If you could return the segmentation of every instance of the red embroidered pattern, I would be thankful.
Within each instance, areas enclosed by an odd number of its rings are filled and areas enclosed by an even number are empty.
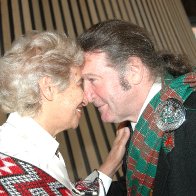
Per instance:
[[[71,195],[71,192],[63,185],[51,176],[42,170],[33,165],[28,163],[1,153],[0,154],[0,195],[6,196],[11,195],[20,195],[24,196],[43,195],[48,196],[46,195],[53,196],[59,195],[67,196]]]

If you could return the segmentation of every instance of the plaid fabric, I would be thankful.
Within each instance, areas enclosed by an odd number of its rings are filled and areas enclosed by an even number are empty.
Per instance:
[[[126,176],[127,180],[127,194],[130,196],[144,196],[149,195],[150,191],[153,187],[154,178],[155,178],[158,160],[160,150],[163,145],[167,154],[174,147],[173,132],[169,133],[169,134],[162,130],[158,128],[155,122],[155,110],[160,103],[167,100],[169,98],[174,98],[178,100],[183,103],[195,89],[196,85],[196,72],[192,72],[174,79],[171,75],[167,75],[163,82],[163,87],[161,91],[152,99],[144,111],[138,122],[136,126],[128,148],[127,168],[127,172]]]
[[[63,185],[55,179],[48,174],[42,170],[33,165],[28,163],[4,154],[0,152],[0,195],[7,196],[11,195],[14,196],[38,196],[42,195],[47,196],[59,196],[61,195],[66,196],[70,196],[71,192]]]

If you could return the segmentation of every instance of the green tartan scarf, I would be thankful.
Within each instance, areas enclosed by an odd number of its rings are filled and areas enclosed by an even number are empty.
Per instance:
[[[127,195],[132,196],[145,196],[149,195],[150,191],[153,187],[153,183],[155,178],[158,160],[160,150],[162,145],[166,153],[172,150],[174,146],[173,136],[173,132],[168,133],[164,131],[157,127],[155,120],[155,111],[159,104],[169,99],[170,98],[174,98],[183,103],[195,89],[196,85],[196,72],[192,72],[175,78],[168,74],[164,79],[162,86],[162,90],[153,98],[147,106],[136,125],[133,135],[130,142],[128,150],[127,165],[127,171],[126,175],[127,181]],[[165,143],[166,139],[167,141],[166,146]]]

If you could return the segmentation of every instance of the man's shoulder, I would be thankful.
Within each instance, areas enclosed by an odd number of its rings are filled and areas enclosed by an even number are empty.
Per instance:
[[[188,110],[188,108],[195,109],[196,109],[196,91],[195,91],[192,93],[191,94],[184,103],[184,105]]]

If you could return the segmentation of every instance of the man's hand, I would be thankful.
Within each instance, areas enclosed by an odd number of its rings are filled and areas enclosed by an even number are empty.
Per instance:
[[[107,157],[104,163],[100,166],[99,171],[103,173],[111,178],[112,178],[115,173],[120,167],[122,163],[122,161],[126,148],[125,146],[129,138],[130,134],[129,128],[125,127],[126,128],[122,128],[118,130],[117,129],[117,134],[115,140],[114,140],[112,148]]]

